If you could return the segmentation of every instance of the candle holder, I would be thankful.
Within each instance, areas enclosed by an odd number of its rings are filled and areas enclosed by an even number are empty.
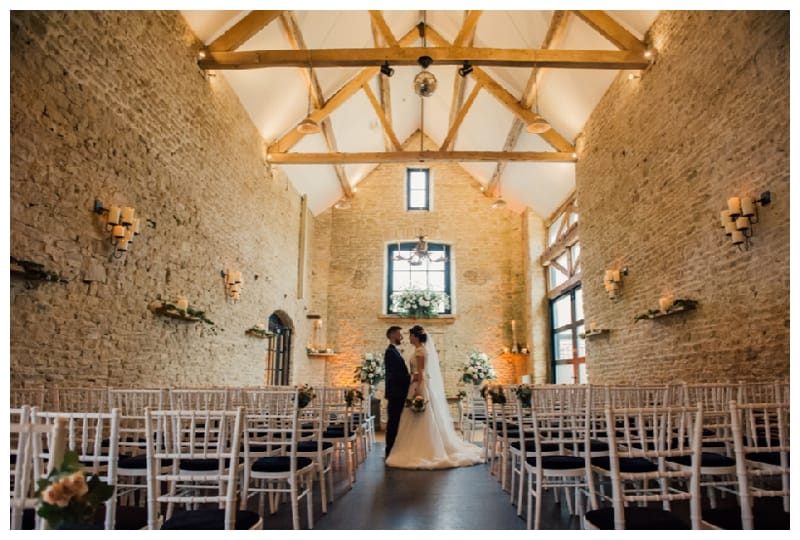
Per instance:
[[[725,235],[731,237],[732,242],[740,251],[749,249],[753,232],[752,225],[759,222],[757,210],[758,205],[765,206],[770,204],[771,200],[771,193],[768,191],[764,191],[758,200],[751,197],[732,197],[727,200],[727,209],[721,211],[720,216],[721,228],[725,229]]]
[[[103,202],[99,199],[95,199],[93,210],[94,213],[105,217],[105,227],[106,231],[111,233],[111,243],[114,247],[111,256],[118,259],[122,257],[129,249],[134,240],[134,238],[140,234],[140,218],[135,217],[135,209],[132,207],[122,207],[116,206],[104,207]]]
[[[240,300],[242,279],[241,275],[241,271],[237,271],[230,269],[220,271],[221,276],[224,280],[226,297],[231,299],[232,302],[236,302]]]
[[[621,294],[622,276],[628,276],[628,268],[627,266],[620,269],[610,270],[606,270],[604,277],[604,283],[605,289],[612,301],[618,300]]]

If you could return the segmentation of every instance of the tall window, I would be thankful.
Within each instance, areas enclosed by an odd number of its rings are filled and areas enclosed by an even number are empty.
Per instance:
[[[407,211],[430,211],[430,180],[429,169],[425,168],[407,168],[406,191]]]
[[[585,356],[585,341],[581,336],[584,331],[581,280],[580,247],[578,232],[578,210],[574,197],[551,218],[547,233],[547,248],[542,256],[542,263],[546,268],[550,307],[552,354],[552,382],[561,384],[586,383]]]
[[[445,258],[447,260],[436,262],[426,259],[419,265],[413,265],[408,261],[393,259],[396,253],[408,258],[413,252],[417,244],[413,242],[403,242],[389,245],[387,254],[388,260],[388,273],[386,297],[387,313],[395,313],[391,308],[391,298],[393,293],[413,288],[446,293],[452,298],[451,290],[450,261],[450,245],[437,243],[428,243],[427,247],[431,259],[435,260]],[[450,314],[452,310],[452,299],[451,303],[447,308],[439,305],[438,314]]]

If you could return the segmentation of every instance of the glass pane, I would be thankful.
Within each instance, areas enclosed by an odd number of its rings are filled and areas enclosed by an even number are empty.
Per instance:
[[[565,364],[557,364],[555,367],[555,384],[574,384],[574,373],[572,364],[567,363]]]
[[[426,180],[427,175],[423,172],[412,172],[409,179],[410,189],[415,190],[426,190]]]
[[[436,291],[444,291],[445,282],[444,273],[430,273],[428,276],[428,289]]]
[[[430,271],[437,272],[443,272],[445,268],[445,261],[440,261],[438,262],[429,262],[426,268]],[[435,259],[439,258],[443,254],[440,252],[435,252],[430,255]]]
[[[585,349],[585,339],[581,338],[580,335],[585,332],[584,325],[579,325],[576,330],[577,334],[577,357],[585,358],[586,354]]]
[[[553,244],[557,239],[557,234],[560,228],[560,226],[564,219],[564,215],[562,214],[551,224],[548,230],[548,246]]]
[[[582,301],[582,288],[577,288],[575,291],[575,314],[576,312],[575,318],[576,322],[584,320],[584,315]],[[582,354],[578,356],[583,356]]]
[[[395,272],[403,271],[407,272],[410,268],[408,261],[402,260],[393,260],[392,267]],[[408,257],[410,253],[405,251],[395,252],[404,257]]]
[[[410,193],[409,208],[422,208],[426,207],[426,195],[425,191],[411,191]]]
[[[572,323],[571,298],[569,294],[557,298],[552,304],[554,328],[559,328],[568,325]]]
[[[586,366],[585,362],[581,362],[583,363],[578,364],[579,384],[585,384],[587,383],[587,379]]]
[[[577,222],[578,220],[578,214],[575,212],[570,212],[569,215],[569,220],[568,225],[570,226]]]
[[[581,250],[580,249],[580,245],[581,244],[577,243],[571,247],[572,253],[572,260],[575,261],[577,260]]]
[[[568,271],[569,271],[570,267],[569,258],[566,252],[559,256],[556,260],[556,262],[563,268]]]
[[[410,275],[410,284],[413,288],[422,289],[427,288],[427,274],[423,272],[412,272]]]
[[[393,291],[401,291],[407,289],[411,285],[410,276],[408,272],[404,272],[402,273],[397,273],[393,274]]]
[[[572,330],[564,330],[566,331],[559,332],[554,335],[556,360],[573,359],[572,336]]]
[[[567,276],[555,267],[551,265],[549,268],[549,287],[552,289],[558,286],[563,283],[567,280]]]

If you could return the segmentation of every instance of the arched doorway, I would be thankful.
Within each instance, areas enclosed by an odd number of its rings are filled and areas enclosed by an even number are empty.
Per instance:
[[[291,351],[293,326],[291,320],[285,312],[276,311],[268,319],[268,330],[271,335],[267,352],[265,371],[265,385],[289,385],[291,373]]]

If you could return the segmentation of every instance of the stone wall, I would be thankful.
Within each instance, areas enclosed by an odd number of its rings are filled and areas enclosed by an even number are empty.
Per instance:
[[[313,373],[306,360],[308,286],[305,299],[297,299],[300,197],[284,176],[266,167],[262,140],[222,75],[207,78],[195,63],[199,44],[178,12],[46,12],[11,12],[11,201],[10,251],[13,257],[41,263],[69,280],[62,284],[34,284],[12,277],[10,304],[11,386],[46,384],[137,386],[160,385],[189,386],[260,384],[264,379],[266,341],[246,336],[243,331],[280,309],[292,320],[295,329],[294,378],[313,381]],[[96,196],[107,205],[133,206],[142,220],[142,232],[124,259],[110,259],[109,235],[92,210]],[[201,323],[189,323],[155,316],[147,306],[158,299],[170,300],[179,289],[215,323],[216,334]],[[230,265],[243,272],[242,300],[235,305],[226,301],[220,271]]]
[[[789,376],[789,12],[760,12],[680,11],[661,13],[651,28],[649,39],[657,52],[654,65],[638,79],[629,80],[622,72],[597,106],[585,129],[577,165],[577,196],[580,212],[585,318],[612,332],[587,340],[587,369],[590,383],[744,380]],[[773,202],[760,210],[750,250],[740,252],[722,232],[719,215],[730,196],[756,196],[769,189]],[[659,297],[667,295],[698,300],[698,310],[634,323],[634,315],[658,308]],[[603,271],[628,266],[620,301],[611,302],[603,289]]]
[[[492,210],[491,200],[483,195],[476,180],[457,164],[430,164],[433,199],[432,212],[405,212],[404,197],[406,168],[414,164],[382,164],[362,181],[349,209],[330,209],[315,218],[315,267],[312,277],[313,300],[312,311],[323,314],[327,345],[340,353],[336,357],[321,361],[327,384],[351,384],[354,370],[364,352],[386,350],[385,330],[391,325],[398,324],[405,330],[418,323],[425,327],[438,346],[446,390],[455,395],[461,367],[472,349],[477,348],[492,356],[500,355],[503,347],[511,344],[510,320],[517,320],[520,342],[530,344],[525,335],[527,321],[525,243],[527,238],[522,215],[509,210]],[[420,232],[433,241],[451,244],[455,308],[454,319],[395,320],[383,316],[387,245],[399,241],[412,241]],[[530,357],[503,356],[495,359],[495,366],[502,382],[518,382],[521,374],[531,372]],[[409,148],[420,148],[417,134],[406,143]],[[406,353],[410,346],[406,335]]]

